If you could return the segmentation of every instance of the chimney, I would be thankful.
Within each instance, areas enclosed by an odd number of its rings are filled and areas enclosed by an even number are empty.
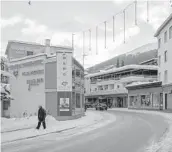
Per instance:
[[[45,46],[50,46],[50,39],[45,39]]]

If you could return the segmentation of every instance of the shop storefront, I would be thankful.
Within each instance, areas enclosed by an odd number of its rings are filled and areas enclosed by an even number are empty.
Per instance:
[[[137,85],[129,85],[126,87],[128,90],[128,108],[145,109],[150,109],[161,110],[163,108],[162,91],[161,82],[154,82],[150,83]]]

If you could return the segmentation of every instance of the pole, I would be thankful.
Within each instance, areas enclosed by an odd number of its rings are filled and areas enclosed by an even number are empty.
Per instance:
[[[137,0],[135,0],[135,25],[137,25]]]
[[[113,15],[113,41],[115,41],[115,17]]]
[[[85,32],[83,32],[83,68],[84,66],[84,60],[85,56],[84,58],[85,54]]]
[[[106,47],[106,21],[104,22],[105,26],[105,49]]]
[[[149,22],[149,1],[147,0],[147,22]]]
[[[74,51],[74,33],[72,33],[72,48]]]
[[[98,53],[98,26],[96,26],[96,56]]]
[[[124,44],[125,42],[125,8],[123,12],[124,16]]]

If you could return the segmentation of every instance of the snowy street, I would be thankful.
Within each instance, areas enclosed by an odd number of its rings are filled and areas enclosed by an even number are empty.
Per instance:
[[[128,111],[127,109],[119,110],[112,109],[107,112],[102,112],[108,123],[108,124],[102,121],[102,123],[97,123],[93,125],[85,126],[70,130],[59,133],[48,134],[44,136],[40,136],[35,138],[19,141],[8,143],[2,144],[2,152],[18,152],[16,151],[24,152],[28,152],[33,151],[42,152],[47,151],[56,152],[61,151],[66,152],[70,151],[71,152],[81,152],[79,151],[86,152],[88,151],[93,152],[112,152],[116,151],[123,152],[134,152],[147,151],[146,148],[151,146],[151,142],[158,142],[161,137],[167,132],[168,126],[168,122],[162,116],[154,114],[155,115],[149,114],[144,114],[143,111],[141,112]],[[116,121],[109,121],[112,119],[112,114],[116,117]],[[111,115],[106,115],[106,113],[111,114]],[[144,112],[147,113],[152,113],[150,112]],[[150,152],[154,152],[153,150]],[[164,151],[161,149],[162,152]]]
[[[57,133],[68,130],[76,128],[83,127],[95,124],[95,123],[104,124],[114,121],[115,121],[115,116],[112,117],[112,115],[105,113],[99,112],[87,111],[84,117],[79,118],[79,119],[64,121],[58,121],[54,118],[50,116],[47,116],[46,120],[47,128],[46,130],[43,130],[42,126],[39,131],[35,129],[37,125],[38,119],[37,121],[37,116],[34,116],[26,118],[19,118],[17,119],[13,118],[9,119],[3,118],[2,121],[2,127],[1,131],[2,135],[2,143],[4,143],[12,141],[20,140],[28,138],[32,138],[38,136],[53,133]],[[108,120],[107,118],[108,116]]]

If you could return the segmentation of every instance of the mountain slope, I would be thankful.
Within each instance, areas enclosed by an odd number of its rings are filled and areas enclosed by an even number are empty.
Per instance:
[[[124,65],[137,64],[141,63],[142,62],[153,58],[157,58],[157,44],[155,43],[151,43],[146,45],[145,45],[135,49],[132,51],[125,54],[120,55],[108,60],[96,65],[91,67],[87,69],[88,73],[92,73],[97,72],[101,70],[107,69],[113,66],[116,66],[117,62],[118,59],[121,66],[122,62],[123,61],[124,61]]]

